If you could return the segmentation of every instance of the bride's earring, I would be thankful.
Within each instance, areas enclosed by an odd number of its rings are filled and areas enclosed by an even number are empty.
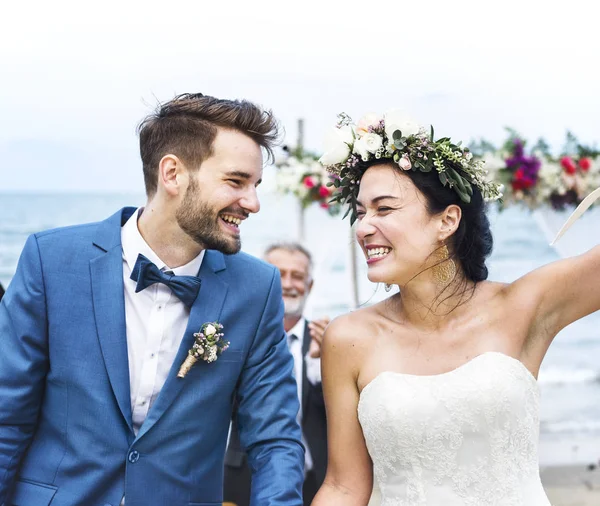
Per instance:
[[[384,286],[384,288],[386,292],[390,292],[392,288],[392,285],[387,283]]]
[[[433,267],[433,273],[434,277],[438,283],[445,285],[452,281],[456,275],[456,265],[453,259],[449,258],[449,251],[446,245],[443,246],[434,252],[434,258],[438,261]]]

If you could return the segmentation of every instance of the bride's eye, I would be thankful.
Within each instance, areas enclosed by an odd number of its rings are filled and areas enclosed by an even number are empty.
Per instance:
[[[359,220],[363,218],[365,214],[365,211],[359,210],[357,210],[356,213],[356,218]]]
[[[382,206],[377,209],[379,213],[384,213],[393,210],[392,208],[384,206]]]

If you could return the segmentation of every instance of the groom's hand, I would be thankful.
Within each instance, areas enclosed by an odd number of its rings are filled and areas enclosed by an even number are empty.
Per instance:
[[[325,317],[318,320],[313,320],[308,324],[311,338],[311,341],[309,349],[309,356],[313,358],[319,358],[321,355],[321,349],[323,337],[326,328],[330,321],[329,317]]]

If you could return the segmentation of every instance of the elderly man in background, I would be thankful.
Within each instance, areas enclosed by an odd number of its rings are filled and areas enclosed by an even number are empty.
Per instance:
[[[282,292],[285,309],[284,316],[284,328],[288,336],[288,345],[294,361],[300,408],[298,416],[302,429],[303,442],[306,450],[305,459],[305,478],[303,490],[304,505],[309,505],[324,479],[327,463],[327,446],[326,415],[321,382],[320,359],[321,342],[325,328],[329,322],[328,318],[309,322],[304,315],[307,298],[313,286],[311,254],[298,243],[281,243],[268,246],[263,259],[278,268],[281,276]],[[225,459],[225,478],[224,499],[238,506],[245,506],[249,505],[250,489],[250,474],[244,449],[240,443],[238,435],[238,421],[234,413],[230,440]]]

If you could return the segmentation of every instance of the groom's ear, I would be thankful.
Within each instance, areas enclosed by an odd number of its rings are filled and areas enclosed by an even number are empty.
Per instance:
[[[456,231],[460,223],[462,216],[462,209],[457,205],[454,204],[447,207],[440,215],[439,237],[437,238],[441,241],[444,241]]]
[[[187,185],[187,172],[181,160],[176,155],[168,154],[161,158],[158,169],[158,180],[159,186],[162,186],[167,194],[174,197],[182,193]]]

